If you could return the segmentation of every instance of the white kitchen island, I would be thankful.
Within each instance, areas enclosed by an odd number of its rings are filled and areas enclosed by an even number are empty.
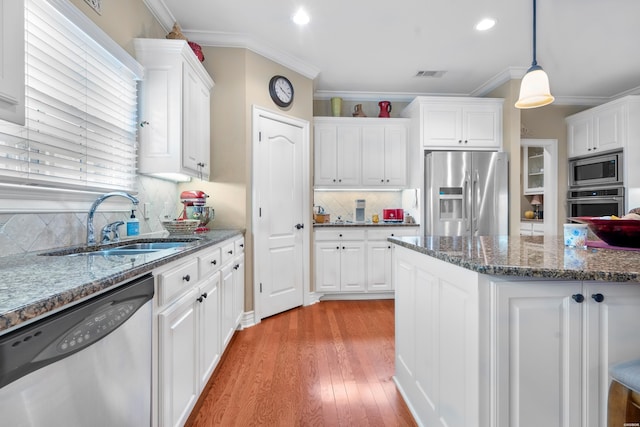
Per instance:
[[[573,249],[564,247],[560,237],[465,237],[401,237],[388,239],[395,244],[394,275],[396,295],[396,383],[419,424],[426,426],[470,427],[474,426],[527,427],[579,426],[606,427],[606,407],[609,383],[608,367],[623,361],[640,358],[640,334],[637,329],[640,306],[640,252],[599,249]]]

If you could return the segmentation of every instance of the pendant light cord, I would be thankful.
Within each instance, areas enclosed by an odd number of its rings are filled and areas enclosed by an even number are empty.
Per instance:
[[[536,0],[533,0],[533,56],[532,67],[537,66],[536,53],[536,37],[537,39],[536,32]]]

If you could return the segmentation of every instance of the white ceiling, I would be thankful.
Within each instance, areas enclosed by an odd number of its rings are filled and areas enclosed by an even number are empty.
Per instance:
[[[365,99],[384,93],[388,99],[410,99],[417,95],[448,95],[481,96],[511,78],[521,78],[532,62],[532,0],[402,0],[398,1],[360,0],[144,0],[168,32],[176,21],[189,39],[203,45],[245,47],[315,80],[315,97],[320,99],[337,96]],[[552,92],[558,104],[599,104],[623,95],[640,93],[640,0],[537,0],[537,61],[549,75]],[[304,29],[297,26],[289,19],[300,6],[311,15],[311,22]],[[486,15],[497,19],[496,27],[481,34],[473,28]],[[415,78],[418,70],[437,70],[446,72],[441,78]]]

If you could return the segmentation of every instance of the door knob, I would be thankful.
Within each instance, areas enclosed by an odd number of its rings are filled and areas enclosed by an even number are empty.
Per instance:
[[[296,223],[295,228],[299,230],[304,228],[304,224],[297,224]]]

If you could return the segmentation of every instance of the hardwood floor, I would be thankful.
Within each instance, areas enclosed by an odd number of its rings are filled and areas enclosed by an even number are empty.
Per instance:
[[[416,425],[392,378],[394,371],[394,300],[375,300],[371,301],[324,301],[311,306],[298,308],[265,319],[258,325],[236,333],[234,338],[186,425],[190,427],[219,426],[412,426]]]

